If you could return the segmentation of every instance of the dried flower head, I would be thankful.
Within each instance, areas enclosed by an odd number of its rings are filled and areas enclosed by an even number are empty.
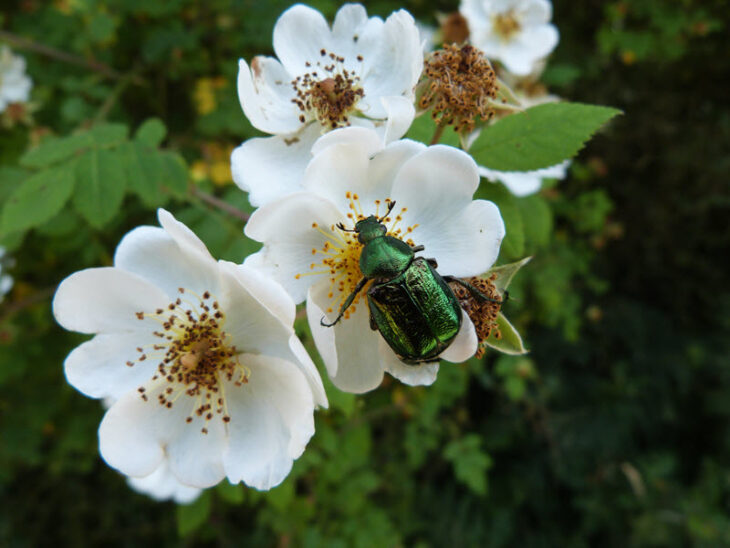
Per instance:
[[[473,130],[476,118],[486,121],[494,115],[493,101],[497,95],[497,81],[495,73],[491,65],[480,50],[468,44],[461,46],[451,44],[435,52],[426,60],[422,80],[422,92],[417,106],[422,109],[432,108],[432,116],[440,125],[453,125],[457,132],[468,132]]]
[[[463,286],[453,281],[450,285],[462,308],[467,314],[474,324],[479,344],[475,357],[480,358],[485,354],[484,341],[493,333],[496,339],[502,338],[497,325],[497,321],[502,305],[503,298],[494,283],[497,277],[495,273],[488,277],[473,277],[465,280],[484,295],[499,302],[478,300]]]

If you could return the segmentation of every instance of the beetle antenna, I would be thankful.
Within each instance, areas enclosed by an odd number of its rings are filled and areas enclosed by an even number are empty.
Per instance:
[[[336,225],[336,227],[342,231],[347,232],[356,232],[356,230],[352,229],[346,229],[342,222],[338,222]]]
[[[390,214],[395,206],[396,202],[394,201],[388,201],[388,208],[386,212],[383,216],[378,219],[378,220],[381,224],[385,218]]]

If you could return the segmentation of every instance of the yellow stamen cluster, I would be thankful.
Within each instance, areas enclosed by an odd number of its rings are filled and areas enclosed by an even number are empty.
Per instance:
[[[497,80],[492,66],[481,51],[468,44],[461,46],[451,44],[431,54],[425,63],[422,79],[420,87],[422,91],[418,102],[419,108],[425,110],[432,107],[431,117],[440,125],[453,125],[456,132],[468,132],[473,130],[476,118],[486,121],[494,115],[493,101],[497,95]]]
[[[319,121],[323,128],[328,130],[350,125],[348,117],[355,109],[357,102],[365,94],[359,83],[359,77],[344,67],[345,58],[322,49],[320,53],[322,60],[315,62],[314,66],[309,62],[305,63],[307,67],[312,67],[311,71],[295,78],[291,83],[297,96],[292,100],[303,113],[298,117],[303,124],[312,117]],[[357,56],[358,61],[363,62],[362,56]]]
[[[502,306],[501,302],[496,302],[477,300],[466,288],[452,281],[450,285],[461,306],[474,324],[479,344],[476,357],[481,358],[485,352],[485,346],[484,342],[492,333],[496,339],[501,339],[501,333],[496,326],[498,315]],[[484,295],[492,299],[502,301],[502,297],[494,284],[497,274],[492,274],[489,278],[473,277],[465,280]]]
[[[205,420],[202,432],[207,433],[207,424],[217,414],[226,423],[231,420],[227,410],[223,383],[224,379],[239,387],[248,382],[250,370],[238,362],[238,350],[228,342],[229,336],[222,328],[225,319],[218,303],[207,291],[201,296],[179,287],[180,297],[163,309],[158,309],[153,313],[137,312],[136,317],[140,320],[150,318],[160,323],[161,329],[152,333],[161,340],[146,350],[142,347],[136,348],[140,354],[135,362],[127,361],[129,367],[149,359],[159,360],[150,386],[137,389],[142,399],[148,401],[148,391],[154,394],[159,404],[170,409],[181,396],[187,396],[195,399],[193,411],[186,419],[187,424],[193,422],[193,414]],[[186,295],[192,295],[197,303],[188,299]]]
[[[322,227],[312,222],[312,228],[318,231],[325,239],[321,248],[312,247],[311,252],[317,259],[309,265],[309,272],[296,274],[296,279],[309,275],[328,275],[330,282],[330,290],[327,297],[333,302],[325,312],[329,313],[338,310],[355,288],[357,284],[363,276],[359,264],[360,255],[363,247],[354,231],[355,223],[368,217],[371,213],[366,214],[361,204],[358,194],[347,191],[345,196],[348,202],[347,225]],[[413,240],[408,237],[419,224],[415,224],[404,228],[399,227],[407,208],[403,207],[395,215],[392,214],[382,220],[387,229],[387,235],[398,238],[413,246]],[[345,320],[356,311],[361,295],[365,294],[371,284],[369,282],[356,297],[343,316]],[[390,204],[390,197],[383,200],[374,200],[375,210],[373,214],[379,217],[381,206]]]
[[[521,30],[521,25],[519,21],[512,10],[505,13],[500,13],[493,16],[492,20],[492,24],[494,32],[502,41],[507,42],[516,34]]]

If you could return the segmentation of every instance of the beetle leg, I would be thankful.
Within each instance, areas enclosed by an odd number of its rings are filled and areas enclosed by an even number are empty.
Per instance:
[[[504,298],[500,300],[494,299],[485,295],[480,291],[476,288],[467,282],[458,278],[451,276],[443,276],[443,278],[447,283],[454,282],[460,285],[465,288],[470,292],[472,296],[478,300],[503,304],[506,299]]]
[[[378,330],[377,326],[373,317],[372,312],[369,317],[369,321],[371,330],[376,331]]]
[[[425,258],[426,262],[433,268],[436,269],[438,268],[438,264],[435,258]]]
[[[348,297],[340,308],[337,318],[331,323],[327,323],[324,321],[325,317],[323,316],[320,321],[320,325],[327,327],[331,327],[335,325],[341,318],[346,310],[352,303],[357,295],[368,281],[368,277],[363,277],[358,283],[356,287]]]
[[[411,249],[414,253],[420,251],[422,251],[426,248],[422,245],[418,245],[416,246],[412,246]]]

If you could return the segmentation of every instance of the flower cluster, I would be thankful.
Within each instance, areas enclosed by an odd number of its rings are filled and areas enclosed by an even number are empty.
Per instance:
[[[0,46],[0,112],[3,112],[10,105],[14,103],[20,103],[28,101],[32,85],[32,81],[25,73],[26,63],[22,56],[13,54],[8,46]]]
[[[253,126],[270,136],[246,140],[231,155],[232,177],[256,208],[245,226],[245,234],[264,245],[240,264],[215,260],[198,237],[166,210],[158,210],[159,227],[143,226],[130,231],[119,244],[112,267],[87,269],[69,276],[59,285],[52,306],[61,326],[94,336],[71,352],[64,365],[68,382],[87,396],[104,400],[108,408],[99,429],[99,451],[108,464],[127,476],[131,487],[157,498],[188,502],[223,479],[266,490],[282,482],[314,433],[314,408],[327,406],[327,398],[317,369],[293,330],[296,305],[303,302],[312,337],[335,388],[359,394],[379,387],[386,372],[408,385],[429,385],[435,381],[441,360],[460,363],[483,352],[510,325],[502,315],[506,286],[492,270],[506,229],[496,204],[475,197],[482,176],[503,181],[517,196],[537,191],[541,177],[560,176],[566,165],[531,173],[506,173],[480,168],[466,150],[403,139],[417,112],[429,111],[437,126],[434,142],[449,123],[467,143],[494,118],[507,90],[489,59],[518,75],[530,72],[533,62],[549,53],[557,41],[547,0],[463,1],[461,13],[449,18],[450,36],[470,37],[471,43],[448,44],[426,57],[414,18],[401,9],[385,19],[369,17],[362,5],[347,4],[338,11],[331,26],[315,9],[295,4],[278,19],[273,32],[274,57],[239,61],[238,94],[243,111]],[[510,340],[520,342],[514,353],[525,351],[515,330]],[[522,263],[507,269],[512,276]]]

